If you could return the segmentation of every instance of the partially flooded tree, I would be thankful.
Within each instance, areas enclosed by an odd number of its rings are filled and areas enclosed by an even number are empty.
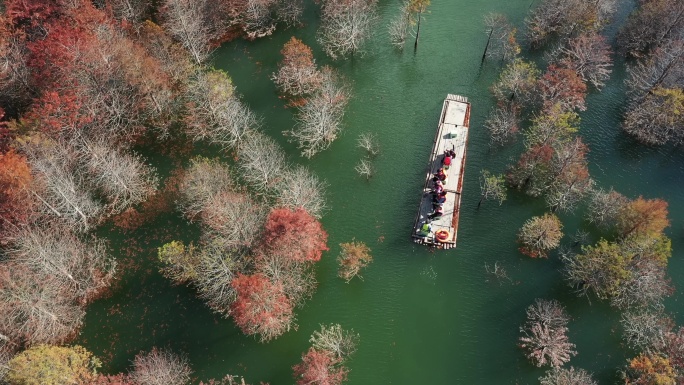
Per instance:
[[[544,44],[553,36],[564,38],[575,33],[600,29],[608,23],[616,9],[616,0],[600,0],[589,2],[578,0],[545,0],[540,3],[531,13],[526,20],[527,30],[527,36],[532,46],[538,47]]]
[[[493,84],[491,90],[498,102],[504,104],[514,102],[520,105],[527,105],[536,99],[535,93],[537,81],[541,74],[540,70],[536,67],[534,63],[527,62],[519,58],[507,64],[507,65],[501,73],[497,82]]]
[[[36,140],[29,143],[24,149],[37,181],[32,193],[42,204],[43,211],[49,216],[55,216],[79,231],[86,231],[99,221],[103,212],[103,205],[85,188],[86,182],[82,174],[75,171],[76,158],[77,154],[68,144],[56,142]]]
[[[656,352],[644,352],[628,362],[626,370],[623,374],[624,378],[624,383],[627,385],[662,384],[672,385],[677,383],[677,374],[668,358]]]
[[[137,383],[148,385],[185,385],[190,382],[192,371],[189,365],[187,357],[183,355],[178,355],[169,350],[163,349],[157,349],[155,346],[150,352],[146,353],[141,352],[133,359],[133,369],[129,376]]]
[[[667,275],[666,266],[656,261],[650,260],[639,261],[636,269],[632,269],[630,276],[623,283],[617,287],[613,297],[611,297],[611,305],[621,309],[628,309],[632,308],[645,309],[662,309],[664,306],[664,299],[674,293],[674,289]]]
[[[111,147],[103,141],[89,142],[85,140],[79,143],[81,154],[81,162],[84,166],[84,171],[88,173],[89,183],[107,200],[109,213],[119,213],[132,206],[144,201],[155,192],[158,179],[153,168],[144,163],[140,156],[134,155]]]
[[[680,112],[684,107],[684,91],[680,88],[657,88],[647,94],[640,103],[635,103],[625,112],[623,127],[625,131],[640,142],[651,145],[663,145],[669,142],[679,145],[684,141],[684,116]]]
[[[589,206],[587,212],[587,219],[592,223],[596,224],[599,228],[606,229],[614,229],[617,225],[620,215],[622,209],[626,206],[629,201],[626,197],[611,188],[607,192],[601,188],[592,192],[589,199]]]
[[[618,221],[618,229],[624,236],[635,235],[645,235],[649,236],[661,234],[664,229],[671,224],[667,218],[668,214],[668,203],[661,199],[646,199],[639,197],[626,205],[621,212]]]
[[[357,146],[362,149],[366,151],[369,157],[374,157],[380,154],[380,146],[377,137],[374,133],[364,133],[359,136],[357,142]]]
[[[595,32],[589,32],[570,39],[566,47],[561,48],[561,51],[564,56],[563,61],[567,67],[575,70],[584,81],[589,83],[599,90],[603,87],[610,76],[612,64],[611,49],[605,37]]]
[[[538,88],[542,102],[543,108],[548,111],[558,106],[564,111],[582,111],[586,110],[585,99],[587,91],[587,87],[583,80],[574,69],[564,67],[551,64],[538,82]]]
[[[181,210],[190,221],[194,220],[204,209],[214,196],[223,191],[231,191],[235,186],[228,166],[215,159],[197,157],[190,160],[190,166],[186,171],[180,186],[180,190],[182,194],[178,204]]]
[[[285,294],[281,284],[273,282],[261,274],[239,275],[230,283],[237,293],[237,298],[230,308],[236,324],[246,334],[259,336],[261,342],[266,342],[281,335],[294,326],[294,318],[291,304]]]
[[[338,324],[332,324],[330,325],[320,325],[320,330],[314,331],[309,341],[312,345],[313,349],[320,351],[330,352],[336,359],[344,360],[354,353],[360,336],[352,330],[345,330]]]
[[[556,367],[546,372],[544,376],[539,378],[540,382],[540,385],[599,385],[592,377],[590,373],[583,369],[577,369],[573,367],[565,368]]]
[[[278,67],[278,71],[271,76],[279,90],[283,93],[295,97],[300,97],[308,95],[317,90],[321,85],[322,78],[319,70],[318,70],[310,47],[294,37],[292,37],[284,46],[281,52],[283,59]]]
[[[684,30],[684,5],[681,1],[653,0],[640,3],[638,8],[631,14],[627,22],[618,34],[616,45],[633,57],[642,57],[660,45],[666,45],[672,41],[680,39]]]
[[[211,70],[206,72],[202,71],[196,73],[194,79],[188,87],[188,113],[185,119],[190,134],[195,141],[203,140],[220,146],[224,149],[233,149],[239,146],[247,135],[259,125],[257,119],[250,109],[238,98],[231,80],[227,73],[219,70]]]
[[[208,200],[202,209],[201,220],[206,229],[204,235],[228,249],[233,249],[252,246],[259,235],[266,216],[264,211],[246,192],[226,191],[221,191]]]
[[[362,278],[360,274],[361,269],[366,267],[373,259],[370,253],[370,250],[365,243],[353,241],[352,242],[340,244],[341,250],[340,254],[337,259],[339,265],[338,276],[343,279],[348,283],[355,277]]]
[[[558,247],[561,239],[563,235],[562,230],[562,225],[558,217],[553,214],[547,213],[539,217],[533,217],[524,223],[518,234],[518,240],[521,244],[520,251],[524,254],[534,258],[547,258],[547,252]]]
[[[35,226],[25,228],[16,233],[13,239],[12,245],[7,251],[7,258],[14,263],[25,266],[34,271],[37,275],[51,281],[58,281],[58,287],[68,290],[82,303],[86,303],[96,297],[111,284],[115,271],[116,262],[108,255],[104,241],[96,239],[90,242],[81,241],[71,231],[59,226],[42,227]]]
[[[321,23],[317,38],[327,55],[334,59],[342,58],[362,52],[362,47],[366,40],[370,38],[372,25],[376,18],[377,0],[323,0]]]
[[[82,325],[85,312],[77,303],[77,299],[70,288],[61,281],[54,277],[37,274],[27,266],[10,262],[4,262],[0,267],[0,332],[14,342],[18,344],[62,343],[74,336],[77,331]]]
[[[572,356],[576,355],[575,345],[568,341],[567,332],[567,325],[569,318],[561,304],[555,300],[547,300],[537,299],[534,304],[527,307],[527,320],[521,328],[520,347],[526,351],[526,356],[538,367],[546,365],[557,368],[568,362]]]
[[[328,249],[326,245],[328,235],[323,229],[320,222],[301,208],[294,210],[283,208],[276,208],[268,214],[262,238],[261,251],[265,254],[276,255],[289,260],[303,262],[315,262],[320,260],[322,253]]]
[[[632,348],[638,351],[650,351],[648,350],[660,351],[665,345],[666,335],[672,327],[673,321],[659,311],[654,311],[635,310],[622,313],[621,324],[623,328],[623,337],[626,343]]]
[[[421,23],[423,18],[423,14],[426,13],[427,9],[430,4],[431,0],[408,0],[408,8],[410,16],[410,25],[415,27],[412,30],[414,37],[415,35],[414,48],[414,52],[417,48],[418,44],[420,35],[420,31]]]
[[[327,185],[308,169],[302,166],[298,166],[294,168],[286,170],[277,185],[275,195],[279,206],[286,207],[295,210],[301,207],[315,218],[320,218],[326,209],[325,192]]]
[[[374,174],[374,168],[371,161],[368,159],[364,158],[359,161],[355,167],[355,171],[361,176],[366,178],[368,181]]]
[[[238,150],[238,165],[241,171],[241,176],[258,194],[266,196],[273,196],[279,183],[287,166],[285,154],[281,147],[271,138],[259,132],[254,132],[245,138],[245,142]]]
[[[307,353],[302,355],[302,362],[293,367],[294,373],[294,377],[297,385],[340,385],[345,381],[349,370],[341,364],[341,360],[334,357],[331,353],[310,348]]]
[[[91,384],[96,381],[97,370],[101,365],[100,360],[82,346],[66,346],[36,345],[18,354],[9,362],[8,381],[12,384],[33,385],[46,384]]]
[[[480,175],[480,179],[481,195],[478,204],[478,209],[484,200],[497,200],[500,206],[505,201],[506,197],[505,177],[501,174],[497,175],[492,174],[487,170],[482,169]]]
[[[211,39],[211,32],[209,28],[205,23],[204,10],[206,7],[206,0],[165,0],[161,9],[162,16],[164,20],[163,26],[172,35],[184,46],[197,65],[202,65],[210,55],[211,51],[210,45]]]
[[[490,13],[484,16],[484,23],[487,31],[488,37],[487,45],[484,52],[483,57],[495,58],[499,58],[503,61],[509,61],[515,58],[520,52],[520,47],[517,42],[515,37],[516,31],[515,27],[509,22],[505,15],[497,13]]]
[[[409,9],[409,0],[404,0],[400,6],[399,10],[399,14],[394,17],[390,22],[388,29],[391,44],[401,51],[403,51],[408,33],[408,30],[411,24],[411,13]]]
[[[490,145],[495,146],[501,146],[512,140],[518,132],[520,120],[519,115],[519,107],[514,103],[499,105],[493,109],[491,111],[485,123],[485,127],[488,131],[490,136]]]
[[[338,74],[329,67],[325,67],[322,72],[323,78],[321,88],[300,107],[297,116],[297,126],[292,130],[287,132],[298,145],[302,152],[302,156],[310,158],[319,152],[328,148],[335,139],[342,128],[342,119],[344,115],[344,109],[350,96],[350,92]]]

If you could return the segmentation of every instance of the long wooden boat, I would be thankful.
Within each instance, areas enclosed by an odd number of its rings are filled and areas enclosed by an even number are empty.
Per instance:
[[[463,96],[448,94],[444,102],[431,154],[429,160],[419,208],[416,216],[412,233],[413,242],[442,249],[450,249],[456,246],[463,180],[466,158],[470,112],[470,104],[467,98]],[[447,193],[442,216],[430,219],[430,215],[433,211],[432,198],[433,176],[443,165],[446,150],[452,150],[456,153],[449,168],[445,170],[447,178],[444,184],[444,189]],[[429,223],[430,230],[426,231],[424,223]]]

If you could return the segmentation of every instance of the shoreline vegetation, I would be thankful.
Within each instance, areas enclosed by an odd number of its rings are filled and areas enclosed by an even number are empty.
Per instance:
[[[389,43],[402,52],[410,35],[417,53],[421,26],[430,10],[430,0],[403,0],[389,26],[380,26],[376,0],[322,0],[312,5],[301,0],[165,0],[160,2],[109,0],[6,0],[0,16],[0,314],[0,384],[184,385],[196,381],[186,353],[155,347],[136,354],[127,373],[100,373],[101,358],[73,343],[83,325],[87,306],[108,295],[133,262],[114,259],[104,227],[127,235],[164,213],[176,213],[198,229],[198,237],[186,242],[178,233],[158,236],[157,269],[174,285],[188,285],[214,313],[232,320],[242,332],[265,344],[298,327],[296,313],[316,291],[315,264],[328,254],[328,234],[319,220],[330,210],[325,200],[328,183],[291,159],[261,127],[262,121],[241,98],[228,72],[211,67],[213,49],[237,38],[253,40],[300,26],[305,5],[320,7],[320,26],[314,43],[333,60],[356,60],[379,29],[388,27]],[[524,151],[503,175],[482,170],[479,208],[483,200],[506,201],[507,188],[544,200],[548,212],[531,218],[517,231],[520,253],[543,262],[552,253],[561,259],[568,291],[607,302],[622,313],[623,339],[633,357],[619,370],[625,384],[672,384],[684,382],[684,331],[665,310],[664,299],[675,291],[666,271],[672,243],[663,231],[669,226],[667,201],[657,198],[629,198],[593,180],[588,170],[588,147],[578,133],[587,92],[600,92],[611,75],[613,46],[628,58],[627,101],[622,130],[643,145],[681,145],[684,140],[684,39],[684,2],[652,0],[639,3],[613,43],[601,34],[619,5],[613,0],[544,0],[529,11],[522,39],[504,14],[488,14],[483,20],[489,40],[481,61],[501,64],[501,74],[490,90],[497,103],[486,121],[492,152],[522,137]],[[353,87],[332,65],[318,66],[310,46],[293,36],[282,48],[278,70],[268,76],[295,116],[296,125],[284,133],[307,160],[328,149],[340,134]],[[539,380],[541,384],[597,384],[588,371],[567,365],[577,353],[567,334],[571,316],[558,300],[539,298],[526,309],[527,320],[520,328],[519,346],[533,365],[550,368]],[[355,352],[361,336],[338,324],[320,325],[292,372],[296,384],[341,385],[349,374],[348,359]],[[353,239],[340,245],[338,277],[348,283],[373,261],[369,246]],[[591,245],[579,232],[573,247],[559,247],[564,227],[556,213],[572,214],[583,207],[587,225],[603,237]],[[355,171],[370,183],[381,147],[375,132],[362,133],[357,144],[366,153]],[[152,147],[170,161],[171,169],[155,168],[143,154]],[[222,378],[199,381],[207,385],[245,384],[245,378],[228,373]],[[193,156],[195,147],[212,146],[219,155]],[[544,51],[544,59],[532,62],[525,55]],[[492,274],[511,280],[497,264]]]

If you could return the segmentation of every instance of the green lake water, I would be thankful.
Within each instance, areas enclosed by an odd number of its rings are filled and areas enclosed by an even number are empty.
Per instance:
[[[516,232],[527,218],[545,213],[544,202],[512,191],[503,206],[488,201],[477,211],[480,169],[500,173],[520,155],[521,143],[490,151],[483,123],[494,102],[487,89],[499,73],[499,62],[479,63],[486,40],[482,19],[489,11],[504,13],[519,27],[530,5],[530,0],[491,1],[434,0],[421,28],[421,41],[415,55],[410,44],[402,54],[391,48],[385,25],[396,14],[399,1],[380,1],[380,18],[366,56],[333,63],[324,56],[314,38],[317,25],[316,7],[309,3],[304,28],[277,31],[274,35],[254,42],[229,42],[215,52],[214,65],[229,72],[245,102],[263,119],[264,130],[282,144],[293,162],[306,165],[330,184],[326,194],[331,210],[321,219],[329,235],[330,250],[317,266],[318,291],[297,314],[298,328],[265,345],[241,334],[232,321],[218,317],[199,301],[191,288],[173,286],[157,273],[156,248],[173,237],[188,241],[198,239],[198,228],[186,224],[178,214],[167,214],[136,232],[132,238],[111,231],[112,252],[121,255],[121,269],[126,271],[110,297],[98,301],[89,308],[85,327],[79,341],[104,359],[106,372],[126,371],[136,353],[157,346],[187,352],[198,381],[230,373],[244,376],[249,383],[293,384],[292,368],[308,348],[308,337],[322,323],[338,323],[361,334],[357,353],[349,360],[349,385],[384,384],[534,384],[544,371],[530,364],[517,346],[520,325],[525,320],[525,308],[538,297],[559,299],[572,317],[569,334],[579,353],[569,364],[592,371],[601,384],[616,383],[618,370],[632,353],[621,345],[619,314],[604,303],[576,297],[562,279],[560,262],[554,253],[548,260],[532,260],[517,252]],[[579,133],[590,146],[590,171],[600,187],[616,189],[629,197],[665,198],[669,203],[673,251],[669,272],[680,291],[667,301],[667,309],[683,325],[684,245],[684,152],[679,148],[646,148],[625,137],[618,127],[624,100],[624,61],[618,57],[613,76],[602,93],[591,92]],[[353,94],[344,119],[344,131],[329,149],[308,161],[281,133],[294,125],[292,109],[285,109],[269,77],[276,68],[281,47],[293,34],[312,47],[319,64],[332,64],[352,82]],[[448,92],[467,96],[472,103],[471,126],[457,249],[434,252],[412,243],[409,238],[442,102]],[[363,273],[365,280],[346,284],[336,276],[338,244],[354,239],[367,243],[375,260]],[[359,134],[372,131],[379,136],[382,154],[373,161],[378,173],[369,181],[359,177],[353,169],[364,153],[355,146]],[[583,220],[584,206],[571,215],[560,215],[565,227],[564,244],[571,245],[571,236],[579,227],[591,231],[594,241],[600,235]],[[485,265],[497,262],[507,270],[512,282],[498,282],[485,272]],[[634,4],[622,0],[615,24],[606,31],[612,37]],[[169,169],[168,159],[149,153],[150,158],[161,168]]]

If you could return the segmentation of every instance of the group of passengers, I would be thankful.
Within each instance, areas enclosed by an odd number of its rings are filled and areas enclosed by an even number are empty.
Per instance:
[[[432,178],[433,185],[430,193],[432,196],[432,211],[428,216],[428,218],[421,227],[420,232],[426,235],[430,234],[432,230],[432,226],[430,225],[430,221],[442,217],[444,213],[443,208],[446,199],[447,193],[444,188],[447,180],[446,170],[450,167],[455,156],[455,151],[453,149],[445,151],[441,166]]]

